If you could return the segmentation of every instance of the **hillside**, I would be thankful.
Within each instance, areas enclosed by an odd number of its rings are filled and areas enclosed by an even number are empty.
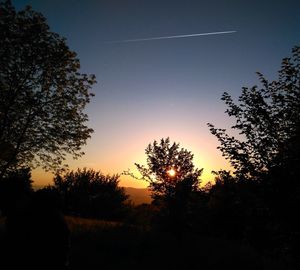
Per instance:
[[[151,203],[150,191],[148,189],[138,188],[129,187],[125,187],[125,192],[131,197],[128,199],[132,200],[133,203],[137,205],[139,204],[146,203]]]

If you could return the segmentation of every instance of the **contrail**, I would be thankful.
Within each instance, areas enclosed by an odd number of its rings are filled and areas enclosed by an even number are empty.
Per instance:
[[[108,44],[117,43],[125,43],[134,42],[149,41],[156,40],[171,39],[184,38],[202,36],[217,35],[230,34],[238,32],[236,31],[222,31],[220,32],[212,32],[193,34],[180,35],[168,36],[164,36],[148,38],[132,39],[123,40],[106,42],[104,43],[110,43]]]

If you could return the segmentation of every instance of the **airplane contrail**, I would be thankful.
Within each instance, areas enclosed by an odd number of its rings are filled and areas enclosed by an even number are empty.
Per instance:
[[[169,39],[184,38],[202,36],[217,35],[230,34],[238,32],[236,31],[223,31],[219,32],[209,32],[205,33],[189,34],[182,35],[164,36],[148,38],[130,39],[116,41],[104,42],[107,43],[111,44],[114,43],[123,43],[136,42],[147,41],[158,40]]]

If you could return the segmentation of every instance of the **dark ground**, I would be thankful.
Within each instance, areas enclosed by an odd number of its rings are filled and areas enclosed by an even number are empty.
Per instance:
[[[186,234],[180,239],[167,232],[164,233],[152,232],[137,227],[129,226],[115,222],[108,222],[69,217],[67,219],[71,232],[71,245],[69,259],[69,269],[155,269],[247,269],[251,270],[258,269],[292,269],[284,262],[273,259],[262,258],[251,248],[245,245],[224,239],[218,239],[192,234]],[[4,220],[0,220],[0,235],[1,255],[5,254],[4,240],[5,236]],[[34,260],[34,254],[32,254],[32,260]],[[49,254],[49,260],[51,260],[51,254]]]

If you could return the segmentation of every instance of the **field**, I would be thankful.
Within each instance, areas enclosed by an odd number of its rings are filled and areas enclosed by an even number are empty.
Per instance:
[[[127,269],[217,269],[225,267],[229,269],[285,269],[279,262],[273,263],[269,260],[261,260],[258,256],[251,248],[239,243],[229,242],[224,239],[214,239],[203,236],[188,234],[184,235],[181,239],[178,239],[168,232],[162,233],[146,231],[139,228],[120,223],[92,220],[87,220],[79,218],[67,217],[67,221],[70,227],[72,233],[71,241],[70,264],[70,269],[118,269],[122,268]]]
[[[180,240],[168,232],[162,233],[148,231],[137,227],[115,222],[103,221],[66,216],[66,220],[71,232],[71,241],[69,259],[69,269],[76,269],[173,269],[218,269],[222,268],[235,269],[287,269],[283,263],[265,259],[262,260],[250,247],[222,239],[215,239],[199,235],[185,234]],[[1,248],[5,248],[2,241],[5,235],[4,224],[4,219],[0,219],[0,238]]]

